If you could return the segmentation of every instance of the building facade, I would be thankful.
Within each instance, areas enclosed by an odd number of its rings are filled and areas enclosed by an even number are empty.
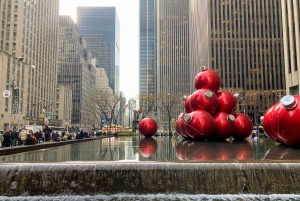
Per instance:
[[[239,93],[239,110],[244,112],[251,116],[256,120],[258,114],[262,114],[273,104],[278,101],[285,92],[285,78],[283,54],[282,9],[282,1],[278,0],[270,1],[256,0],[258,1],[247,0],[243,1],[235,0],[202,0],[204,1],[191,0],[190,9],[190,63],[191,69],[190,80],[193,80],[199,71],[199,67],[204,66],[210,69],[217,70],[221,78],[222,83],[221,88],[227,90]],[[193,82],[189,90],[194,91]]]
[[[0,85],[0,91],[8,90],[13,91],[14,96],[9,98],[1,98],[0,103],[1,116],[0,121],[0,129],[6,128],[10,125],[14,125],[18,124],[19,127],[23,127],[27,124],[32,124],[43,125],[43,118],[40,118],[44,107],[51,104],[55,107],[56,97],[56,89],[57,79],[56,75],[57,69],[58,28],[59,4],[59,0],[45,0],[41,1],[35,0],[16,0],[12,1],[8,0],[0,0],[1,19],[0,24],[0,57],[1,79],[4,83]],[[51,108],[54,112],[56,108]]]
[[[80,34],[77,26],[70,16],[59,16],[59,47],[58,51],[59,67],[57,75],[58,75],[58,84],[69,85],[72,89],[72,110],[71,121],[73,126],[82,129],[88,130],[94,127],[95,125],[96,91],[95,87],[96,83],[96,67],[91,62],[91,55],[88,49],[85,41]]]
[[[155,94],[155,80],[156,60],[156,43],[155,39],[156,31],[156,0],[140,0],[140,45],[139,43],[140,52],[139,85],[139,94]]]
[[[77,7],[77,24],[79,28],[81,34],[85,39],[87,41],[88,47],[91,52],[93,58],[96,58],[97,62],[97,66],[106,70],[107,75],[109,79],[109,85],[113,90],[114,94],[119,94],[120,70],[120,25],[118,16],[117,11],[115,7]]]
[[[281,1],[282,11],[283,36],[284,52],[285,73],[286,79],[286,90],[288,94],[299,94],[300,86],[300,71],[298,70],[300,67],[300,34],[299,30],[300,16],[300,2],[296,0],[288,0],[286,1]]]
[[[190,80],[189,75],[189,0],[158,0],[154,1],[148,0],[140,0],[140,33],[140,93],[148,93],[147,96],[165,97],[169,97],[168,95],[181,97],[189,93]],[[168,121],[168,118],[162,110],[157,107],[163,100],[158,100],[161,98],[157,98],[153,108],[154,112],[153,115],[160,121]],[[178,98],[178,103],[172,109],[171,114],[171,118],[175,120],[182,111],[182,103]],[[149,107],[149,100],[146,100],[147,104],[140,102],[140,109],[145,111],[149,116],[149,112],[152,108]],[[153,90],[155,94],[151,94]]]

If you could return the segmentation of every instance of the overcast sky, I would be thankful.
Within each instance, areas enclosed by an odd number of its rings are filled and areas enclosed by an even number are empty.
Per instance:
[[[76,7],[79,6],[115,6],[119,17],[120,25],[120,90],[124,92],[127,99],[138,96],[138,88],[139,84],[138,82],[139,48],[139,0],[60,0],[60,15],[71,15],[76,23]]]

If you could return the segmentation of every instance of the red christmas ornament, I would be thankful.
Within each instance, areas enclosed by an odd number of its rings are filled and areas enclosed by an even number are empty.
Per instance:
[[[157,129],[157,125],[156,121],[151,118],[146,118],[142,119],[139,123],[139,130],[141,134],[147,137],[151,137],[152,136],[156,133]]]
[[[186,132],[185,127],[186,122],[184,120],[184,115],[182,112],[179,116],[179,120],[180,119],[178,127],[179,127],[180,133],[184,138],[190,138]]]
[[[184,116],[184,122],[186,122],[185,127],[186,133],[192,138],[196,140],[206,140],[211,137],[215,129],[215,123],[214,119],[211,114],[205,111],[201,110],[198,110]]]
[[[151,137],[147,137],[142,139],[141,139],[139,143],[139,151],[143,157],[149,157],[156,153],[157,149],[157,144],[156,140]]]
[[[235,111],[237,104],[237,100],[235,96],[229,92],[225,91],[221,92],[216,93],[216,94],[218,98],[218,107],[217,111],[221,112],[225,112],[231,114]]]
[[[213,92],[217,92],[219,89],[221,85],[221,79],[217,72],[216,72],[212,70],[204,69],[199,73],[198,73],[194,80],[194,85],[197,90],[200,89],[209,89],[213,91]]]
[[[180,123],[181,119],[179,118],[178,118],[175,123],[175,127],[176,133],[179,133],[177,134],[181,135],[180,127]]]
[[[250,135],[251,135],[253,129],[253,125],[251,120],[247,115],[240,113],[239,113],[235,115],[235,126],[236,130],[233,136],[235,140],[240,140],[244,139]]]
[[[190,105],[190,101],[191,95],[189,96],[185,99],[184,106],[186,114],[187,113],[191,113],[193,111]]]
[[[218,112],[213,115],[216,125],[216,129],[212,138],[215,140],[224,140],[230,137],[234,134],[235,130],[235,117],[231,114],[230,114],[223,112]]]
[[[280,141],[285,144],[294,147],[300,147],[300,133],[299,135],[300,127],[300,107],[298,103],[300,100],[300,95],[288,95],[284,97],[280,100],[280,104],[279,104],[275,107],[273,112],[271,116],[271,120],[270,123],[272,130],[273,133],[277,135]]]
[[[200,110],[204,110],[212,114],[217,110],[218,106],[218,99],[216,94],[209,90],[205,89],[199,89],[192,94],[190,100],[190,105],[193,111]]]
[[[271,118],[270,118],[273,113],[278,106],[276,106],[280,103],[279,102],[275,104],[268,109],[265,113],[263,117],[261,117],[261,119],[264,131],[266,132],[269,137],[270,138],[277,142],[281,143],[281,142],[278,137],[276,133],[273,133],[271,126],[271,120],[272,122]]]

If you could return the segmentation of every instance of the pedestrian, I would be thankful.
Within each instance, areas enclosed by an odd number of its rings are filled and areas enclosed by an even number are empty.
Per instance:
[[[10,147],[11,143],[11,133],[10,129],[7,129],[3,135],[4,139],[4,142],[3,140],[4,147]]]
[[[18,140],[18,134],[19,134],[16,128],[14,128],[11,134],[11,146],[16,146],[16,144]]]
[[[41,143],[43,140],[43,134],[41,130],[39,130],[38,133],[37,137],[38,136],[37,140],[38,138],[38,143]]]
[[[34,137],[30,132],[27,136],[25,143],[25,145],[34,145],[35,144],[34,139]]]
[[[4,142],[3,144],[4,140],[3,134],[4,134],[1,130],[0,135],[1,148],[2,147],[4,147]]]
[[[27,136],[29,133],[24,127],[23,130],[19,133],[19,137],[22,142],[22,143],[24,146],[27,138]]]
[[[51,136],[52,130],[47,126],[45,126],[45,128],[43,130],[45,137],[45,142],[49,142],[51,138]]]

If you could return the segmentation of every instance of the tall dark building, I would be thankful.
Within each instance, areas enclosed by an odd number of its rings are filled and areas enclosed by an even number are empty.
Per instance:
[[[155,9],[156,1],[154,0],[141,0],[140,3],[140,53],[139,86],[139,94],[154,94],[155,79],[156,61],[156,36],[155,38],[156,32],[156,7]]]
[[[91,50],[92,58],[96,58],[97,62],[97,66],[106,70],[107,75],[109,79],[109,85],[113,90],[114,94],[119,94],[119,85],[120,57],[120,25],[118,15],[115,7],[77,7],[77,24],[81,34],[87,42],[90,52]]]
[[[149,95],[166,96],[181,95],[188,94],[190,82],[189,77],[189,0],[140,0],[140,95],[144,94]],[[179,105],[173,108],[172,107],[171,118],[175,120],[181,111],[182,113],[182,104],[176,104]],[[168,119],[166,115],[159,108],[158,113],[158,119],[161,121],[167,121]],[[152,110],[151,109],[148,104],[148,99],[140,108],[146,111]]]
[[[59,19],[59,52],[59,66],[57,75],[58,77],[58,84],[62,84],[70,86],[72,89],[72,105],[71,122],[73,126],[78,127],[85,129],[89,129],[94,126],[95,122],[95,106],[96,92],[95,88],[96,84],[96,68],[91,63],[91,55],[88,49],[85,40],[81,37],[77,26],[70,16],[60,16]]]
[[[191,72],[190,79],[193,80],[198,71],[199,67],[205,65],[210,69],[218,70],[222,80],[222,89],[229,90],[242,94],[239,99],[240,111],[243,111],[257,120],[257,114],[263,114],[267,108],[278,101],[283,91],[285,94],[285,73],[283,51],[283,37],[281,0],[263,1],[265,0],[226,0],[222,1],[216,0],[191,0],[190,9],[190,24],[191,28],[190,41],[190,58]],[[193,83],[190,88],[192,92],[194,89]]]

